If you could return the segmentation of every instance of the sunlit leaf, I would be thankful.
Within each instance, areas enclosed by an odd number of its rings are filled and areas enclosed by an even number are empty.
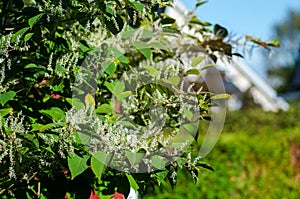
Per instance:
[[[95,111],[95,113],[103,114],[103,113],[107,114],[111,114],[112,112],[112,105],[108,104],[101,104]]]
[[[80,143],[84,145],[86,145],[90,144],[91,139],[91,135],[89,135],[86,133],[77,132],[77,135]]]
[[[14,98],[16,96],[16,92],[12,91],[10,91],[0,94],[0,104],[3,106],[10,100]]]
[[[144,4],[143,4],[139,2],[131,2],[135,8],[136,8],[138,12],[142,12],[144,8]]]
[[[120,62],[128,64],[129,62],[129,60],[121,51],[114,47],[111,47],[111,49],[114,54],[114,55]]]
[[[200,71],[199,70],[194,68],[195,69],[190,69],[183,74],[188,75],[192,75],[190,74],[196,75],[200,75]]]
[[[100,179],[101,179],[102,174],[106,166],[108,166],[109,162],[110,161],[112,156],[101,151],[96,151],[92,156],[91,160],[91,164],[92,170],[96,176]]]
[[[163,169],[161,170],[165,169],[166,164],[168,161],[167,159],[161,156],[155,155],[151,157],[151,165],[158,169]]]
[[[150,59],[151,55],[151,50],[148,45],[147,43],[139,41],[135,41],[133,44],[134,47],[148,59]]]
[[[206,58],[203,56],[198,56],[200,57],[196,57],[192,59],[192,61],[191,66],[194,67],[196,66],[204,60]]]
[[[156,172],[155,175],[156,179],[158,183],[159,186],[163,181],[164,181],[167,176],[169,172],[168,170],[164,170],[162,171]]]
[[[224,93],[226,94],[218,94],[211,96],[212,101],[213,100],[220,99],[230,99],[231,97],[231,95],[229,94]]]
[[[24,42],[26,42],[32,37],[34,33],[29,33],[27,34],[26,34],[24,38]]]
[[[80,99],[76,98],[65,98],[65,100],[77,110],[77,111],[83,108],[84,108],[85,105],[84,104]]]
[[[94,108],[96,104],[94,97],[90,94],[88,93],[85,97],[84,101],[86,106],[90,108]]]
[[[126,176],[130,184],[130,188],[131,186],[136,192],[139,188],[139,186],[134,178],[131,174],[127,173],[126,172]]]
[[[131,164],[132,165],[136,165],[134,164],[140,163],[145,155],[146,154],[142,152],[140,153],[135,153],[128,150],[125,151],[126,156]]]
[[[5,109],[0,109],[0,116],[3,117],[12,112],[14,110],[11,108],[3,108]]]
[[[41,19],[44,14],[45,13],[40,13],[42,14],[39,14],[33,17],[28,20],[28,23],[31,29],[40,19]]]
[[[14,34],[13,35],[11,41],[11,42],[15,42],[17,38],[21,38],[25,32],[30,28],[27,27],[25,28],[23,28],[18,31]]]
[[[51,107],[51,109],[49,110],[41,110],[40,113],[44,114],[50,117],[50,118],[56,120],[54,121],[58,121],[60,120],[65,121],[65,114],[60,108],[56,107]]]
[[[61,83],[52,87],[52,90],[56,92],[61,91],[64,87],[64,82],[61,82]]]
[[[143,68],[147,69],[149,71],[149,75],[152,76],[153,76],[157,75],[158,71],[157,68],[156,68],[152,66],[143,66]]]
[[[71,173],[71,179],[73,180],[74,178],[82,173],[88,168],[87,161],[89,158],[89,156],[87,155],[83,157],[81,157],[76,154],[71,154],[71,152],[68,156],[68,166]]]
[[[24,67],[27,69],[45,69],[45,67],[41,65],[37,65],[33,63],[29,64]]]
[[[156,49],[168,51],[169,50],[165,45],[160,42],[150,42],[149,45],[151,48],[155,48]]]
[[[93,172],[99,180],[100,179],[101,179],[103,173],[105,169],[106,165],[103,164],[103,163],[93,156],[92,155],[91,162],[91,168]]]

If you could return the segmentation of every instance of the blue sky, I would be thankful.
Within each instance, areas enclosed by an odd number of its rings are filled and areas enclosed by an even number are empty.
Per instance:
[[[300,10],[300,0],[253,0],[249,1],[235,0],[208,0],[208,2],[198,8],[197,13],[201,20],[206,21],[213,23],[217,23],[226,27],[231,32],[241,35],[247,34],[264,39],[271,39],[272,28],[275,23],[280,21],[286,16],[288,9],[295,8]],[[196,0],[182,0],[189,7],[193,7]]]
[[[300,0],[253,0],[249,1],[235,0],[208,0],[208,2],[197,9],[197,14],[200,20],[209,22],[213,24],[217,23],[227,28],[229,32],[235,33],[238,36],[242,36],[246,34],[259,38],[263,40],[269,40],[273,38],[273,26],[285,18],[289,9],[295,9],[300,10]],[[257,55],[255,55],[247,61],[251,66],[260,64],[260,60]],[[196,0],[182,0],[189,8],[193,8],[195,4]],[[256,71],[260,73],[261,71],[257,71],[258,69],[256,67]]]

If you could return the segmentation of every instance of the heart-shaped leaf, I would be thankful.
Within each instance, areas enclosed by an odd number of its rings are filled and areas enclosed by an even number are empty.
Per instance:
[[[71,178],[72,180],[77,176],[84,172],[88,167],[87,165],[87,161],[89,158],[89,156],[88,155],[81,157],[76,154],[69,154],[68,159],[68,166],[71,173]]]
[[[1,94],[0,95],[0,103],[3,107],[7,102],[7,101],[11,100],[14,96],[15,98],[16,92],[12,91],[9,91]]]

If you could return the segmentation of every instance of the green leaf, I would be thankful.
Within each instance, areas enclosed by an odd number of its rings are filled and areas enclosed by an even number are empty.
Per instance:
[[[132,5],[136,8],[138,12],[142,12],[144,8],[144,4],[143,4],[139,2],[132,2]]]
[[[31,125],[32,127],[31,132],[36,131],[40,131],[41,128],[45,126],[45,125],[37,123],[35,123]]]
[[[162,14],[159,15],[162,17],[161,23],[164,24],[171,24],[175,23],[176,20],[175,19],[170,17],[170,16],[167,15],[162,13]]]
[[[114,47],[110,47],[113,52],[115,57],[121,62],[127,64],[129,63],[129,60],[121,51]]]
[[[213,100],[220,99],[229,99],[232,97],[230,96],[232,95],[228,94],[224,93],[226,94],[217,94],[213,96],[211,96],[212,101]]]
[[[160,42],[151,42],[150,41],[149,46],[152,48],[163,50],[168,51],[170,50],[164,45]]]
[[[125,154],[132,166],[133,165],[140,163],[145,155],[145,152],[140,153],[138,152],[139,153],[132,152],[128,150],[125,150]]]
[[[208,64],[206,65],[200,69],[203,70],[207,69],[211,67],[215,67],[217,65],[213,64]]]
[[[72,180],[77,176],[84,172],[88,167],[87,164],[87,160],[88,160],[90,156],[88,155],[83,156],[85,157],[81,157],[76,154],[69,154],[68,159],[68,166],[71,173],[71,180]]]
[[[37,65],[33,63],[27,65],[26,64],[25,69],[45,69],[45,67],[41,65]]]
[[[192,17],[192,19],[190,20],[190,24],[195,24],[203,26],[211,26],[211,23],[207,22],[203,22],[199,20],[197,16],[196,16]]]
[[[181,79],[179,76],[172,76],[168,78],[168,81],[172,83],[171,84],[176,86],[180,83]]]
[[[112,105],[108,104],[101,104],[95,111],[95,113],[104,114],[102,113],[107,114],[111,114],[112,112]]]
[[[190,121],[192,121],[193,117],[193,112],[191,110],[185,109],[184,112],[185,117]]]
[[[127,173],[126,172],[126,176],[130,184],[130,188],[131,186],[136,192],[139,188],[139,186],[134,178],[131,174]]]
[[[55,154],[49,145],[48,147],[47,147],[42,147],[42,149],[44,149],[49,152],[53,154],[54,156]]]
[[[103,164],[106,165],[109,163],[112,157],[112,155],[108,154],[105,153],[101,151],[98,151],[94,153],[93,156],[95,158]]]
[[[58,122],[54,123],[51,123],[44,125],[40,128],[39,132],[43,132],[47,130],[49,130],[55,128],[61,127],[65,124],[61,123],[56,123]]]
[[[59,73],[66,73],[67,71],[62,65],[58,64],[57,64],[55,68],[55,70]]]
[[[183,125],[184,129],[185,129],[190,133],[193,135],[195,135],[196,134],[198,130],[198,126],[194,123],[187,123]]]
[[[105,169],[106,166],[96,158],[93,156],[92,155],[91,162],[91,168],[93,172],[99,180],[100,179],[101,179],[102,174]]]
[[[24,38],[24,42],[26,42],[32,37],[34,33],[29,33],[27,34],[26,34]]]
[[[198,56],[200,57],[193,58],[192,61],[191,66],[194,67],[196,66],[206,58],[203,56]]]
[[[196,75],[200,75],[200,71],[199,70],[194,68],[195,69],[190,69],[183,74],[187,75],[191,75],[190,74]]]
[[[135,41],[134,43],[133,41],[133,46],[148,59],[152,58],[151,57],[151,50],[147,43],[139,41]]]
[[[91,94],[87,94],[85,97],[84,101],[87,108],[91,110],[94,110],[95,108],[96,103],[94,98]]]
[[[197,0],[196,7],[198,7],[208,2],[206,1]]]
[[[155,67],[151,66],[143,66],[143,68],[147,69],[149,71],[149,75],[152,76],[157,76],[158,72],[158,71]]]
[[[161,156],[155,155],[151,157],[151,165],[158,169],[164,170],[167,162],[169,161],[165,158]]]
[[[80,99],[76,98],[65,98],[66,101],[71,105],[78,111],[86,106],[84,104]]]
[[[141,39],[149,39],[153,38],[153,32],[146,29],[144,29],[141,35]]]
[[[12,112],[13,110],[13,108],[3,108],[5,109],[0,109],[0,116],[3,117]]]
[[[245,57],[241,54],[239,53],[232,53],[232,56],[235,56],[243,58]]]
[[[136,30],[134,29],[130,29],[125,31],[122,33],[122,39],[127,39],[133,36]]]
[[[279,40],[275,39],[273,39],[266,44],[269,46],[280,48],[278,47],[280,47],[280,43]]]
[[[168,170],[164,170],[162,171],[156,172],[155,175],[156,178],[157,180],[159,186],[164,180],[167,176],[169,171]]]
[[[81,52],[85,52],[83,53],[90,51],[91,49],[87,46],[84,44],[80,42],[79,44],[79,48],[83,51]]]
[[[117,68],[117,65],[113,62],[109,61],[107,62],[103,62],[102,65],[104,72],[105,72],[110,76],[114,74]]]
[[[44,14],[45,13],[40,13],[42,14],[39,14],[33,17],[28,20],[28,23],[31,29],[40,19],[41,19]]]
[[[215,171],[213,167],[210,166],[205,163],[197,163],[196,166],[197,166],[213,171]]]
[[[30,134],[25,134],[24,137],[29,141],[33,143],[35,148],[39,148],[39,141],[38,140],[34,135]]]
[[[132,123],[128,121],[123,121],[121,120],[116,123],[119,125],[123,125],[121,126],[132,128],[136,128],[136,126]]]
[[[21,38],[25,32],[30,28],[27,27],[25,28],[23,28],[18,31],[14,34],[13,35],[11,41],[12,43],[15,42],[18,37]]]
[[[61,91],[64,87],[64,82],[62,82],[58,85],[56,85],[52,87],[52,90],[56,92]]]
[[[49,110],[40,110],[40,113],[44,114],[48,116],[50,116],[50,118],[56,120],[54,121],[58,121],[60,120],[65,121],[65,114],[60,108],[56,107],[51,107],[51,109]]]
[[[77,134],[79,141],[81,144],[86,145],[90,144],[91,138],[91,136],[85,133],[78,132],[75,134]]]
[[[112,155],[107,154],[101,151],[96,151],[92,156],[91,160],[91,164],[92,170],[96,176],[100,179],[101,179],[102,174],[105,168],[109,163],[112,157]]]
[[[8,101],[14,98],[16,94],[17,93],[13,91],[10,91],[0,94],[0,103],[3,107],[7,102]]]
[[[125,88],[125,86],[124,82],[120,81],[117,81],[113,82],[105,82],[105,84],[104,84],[113,95],[120,101],[121,101],[121,100],[124,96],[122,94]]]

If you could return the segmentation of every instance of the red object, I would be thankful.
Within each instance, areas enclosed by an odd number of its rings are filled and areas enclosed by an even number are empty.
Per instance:
[[[121,103],[118,101],[116,101],[115,106],[116,107],[114,107],[117,113],[120,113],[121,111]]]
[[[96,193],[94,189],[91,191],[91,194],[89,199],[100,199],[100,198]]]
[[[125,196],[122,194],[117,192],[116,191],[111,199],[125,199]]]
[[[61,95],[52,93],[51,96],[51,98],[56,99],[60,99]]]
[[[111,199],[125,199],[125,196],[123,194],[116,192],[115,192]],[[89,198],[90,199],[100,199],[100,198],[97,194],[95,190],[93,190],[95,189],[91,190],[91,194]],[[64,198],[65,199],[69,199],[67,195],[67,193]]]

